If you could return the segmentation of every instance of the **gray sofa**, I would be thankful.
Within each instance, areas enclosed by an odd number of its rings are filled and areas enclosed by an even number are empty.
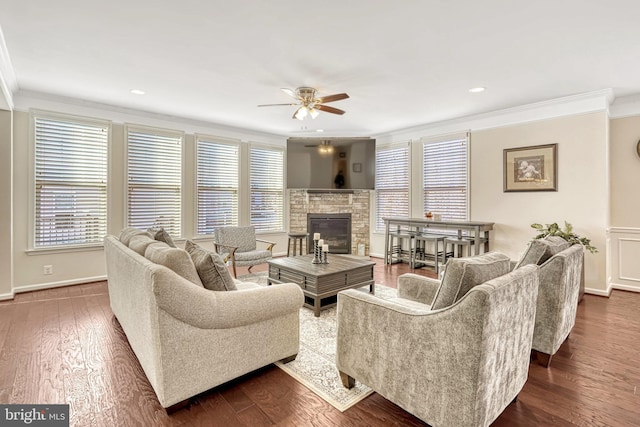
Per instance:
[[[511,267],[509,258],[502,254],[489,253],[476,257],[449,260],[441,282],[413,274],[401,275],[398,280],[398,299],[386,300],[355,290],[342,291],[338,295],[337,365],[344,385],[351,388],[356,379],[432,426],[488,426],[516,398],[527,379],[538,289],[538,266],[529,265],[508,273]]]
[[[292,284],[264,287],[255,284],[236,282],[237,291],[212,291],[204,288],[187,253],[182,249],[165,247],[142,232],[135,235],[121,235],[125,244],[114,236],[106,236],[104,241],[107,269],[110,305],[162,406],[171,410],[185,403],[190,397],[276,361],[295,357],[299,348],[299,311],[303,303],[303,295],[299,285]],[[144,257],[145,253],[160,260],[163,265]]]

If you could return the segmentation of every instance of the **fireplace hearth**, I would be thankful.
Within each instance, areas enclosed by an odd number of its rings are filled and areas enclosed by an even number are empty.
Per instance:
[[[310,254],[312,252],[313,244],[313,237],[314,233],[320,233],[321,238],[329,247],[329,253],[338,254],[351,254],[351,213],[345,213],[332,214],[322,213],[309,213],[307,216],[307,231],[309,234],[307,247]]]

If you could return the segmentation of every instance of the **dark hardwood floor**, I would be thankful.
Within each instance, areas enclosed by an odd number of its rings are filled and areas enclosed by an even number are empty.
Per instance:
[[[200,395],[191,406],[169,415],[161,408],[118,323],[110,309],[106,282],[93,283],[19,294],[11,301],[0,302],[0,403],[69,403],[72,426],[347,426],[420,426],[424,423],[375,393],[342,414],[273,364]],[[610,298],[586,295],[579,307],[576,325],[547,370],[532,361],[527,383],[516,402],[510,405],[496,421],[493,426],[546,426],[551,425],[640,426],[640,294],[614,290]],[[397,275],[410,271],[406,264],[386,266],[377,258],[376,282],[395,287]],[[433,277],[432,271],[422,269],[415,272]],[[254,272],[266,269],[255,267]]]

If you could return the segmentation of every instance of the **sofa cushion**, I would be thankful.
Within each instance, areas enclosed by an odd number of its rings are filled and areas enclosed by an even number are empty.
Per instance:
[[[554,255],[566,249],[572,245],[560,236],[548,236],[543,239],[535,239],[530,242],[524,253],[514,268],[518,268],[529,264],[540,265],[542,264]]]
[[[136,252],[142,256],[145,256],[145,252],[148,246],[153,243],[156,243],[157,241],[150,237],[149,233],[143,232],[142,234],[138,234],[133,236],[129,241],[129,248]]]
[[[155,241],[146,248],[145,257],[149,260],[157,264],[162,265],[170,269],[182,277],[199,286],[203,286],[192,260],[188,253],[184,250],[179,248],[172,248],[165,243]]]
[[[194,263],[198,274],[205,288],[216,291],[222,291],[237,290],[236,285],[220,255],[212,251],[208,251],[190,240],[186,240],[185,249],[191,257]]]
[[[176,246],[170,234],[162,227],[158,228],[150,228],[146,231],[150,233],[151,237],[158,241],[166,243],[169,246],[175,248]]]
[[[449,259],[446,265],[442,280],[434,298],[431,308],[433,310],[441,309],[449,306],[453,304],[463,297],[473,287],[500,276],[507,274],[510,270],[510,259],[506,255],[496,252],[489,252],[482,255],[466,258],[453,258]]]
[[[122,230],[119,236],[119,241],[125,245],[125,246],[129,247],[131,238],[137,235],[146,235],[151,238],[150,234],[142,230],[132,227],[127,227]]]

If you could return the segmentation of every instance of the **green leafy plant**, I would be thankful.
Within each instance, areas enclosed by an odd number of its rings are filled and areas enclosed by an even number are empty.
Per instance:
[[[537,223],[531,224],[531,227],[540,232],[533,239],[539,239],[544,238],[547,236],[558,236],[573,244],[579,244],[583,245],[585,249],[592,253],[598,252],[597,248],[591,245],[590,239],[579,236],[573,232],[573,228],[572,225],[565,221],[565,226],[563,230],[557,223],[543,225]]]

